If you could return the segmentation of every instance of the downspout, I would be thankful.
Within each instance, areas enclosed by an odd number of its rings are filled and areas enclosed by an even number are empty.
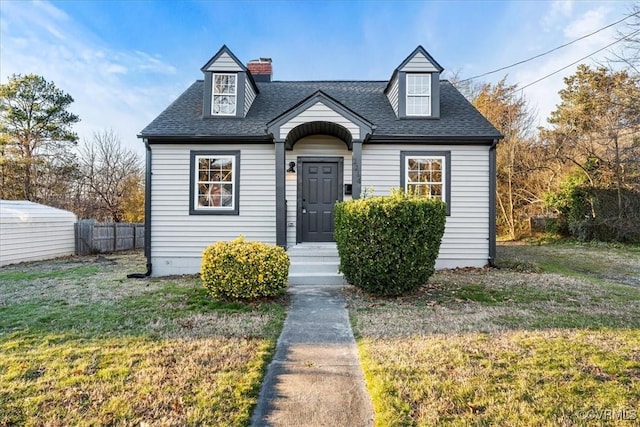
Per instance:
[[[496,267],[495,261],[496,255],[496,236],[497,232],[496,221],[496,195],[497,187],[496,189],[497,171],[497,150],[498,139],[494,139],[489,151],[489,231],[489,254],[488,263],[490,267]]]
[[[144,138],[144,142],[146,150],[146,162],[145,185],[145,233],[144,252],[146,260],[146,273],[138,273],[128,274],[126,278],[145,278],[151,276],[152,272],[151,253],[151,200],[152,166],[152,153],[151,148],[147,140]]]

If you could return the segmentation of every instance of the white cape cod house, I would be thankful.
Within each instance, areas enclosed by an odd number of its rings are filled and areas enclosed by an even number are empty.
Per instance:
[[[389,81],[272,81],[272,60],[263,58],[244,65],[225,45],[200,69],[204,74],[141,132],[147,151],[146,238],[147,273],[155,276],[198,273],[203,249],[214,241],[231,240],[241,234],[247,239],[280,245],[290,250],[315,242],[333,242],[333,204],[337,201],[360,197],[365,192],[386,196],[392,188],[411,189],[428,197],[443,198],[449,214],[436,268],[482,266],[492,262],[495,255],[495,176],[496,146],[501,135],[448,81],[439,79],[443,68],[419,45],[395,70],[391,65]]]

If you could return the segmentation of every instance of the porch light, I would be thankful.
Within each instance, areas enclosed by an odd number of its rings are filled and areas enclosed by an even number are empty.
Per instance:
[[[294,161],[290,161],[292,162],[289,162],[288,168],[286,172],[289,173],[295,174],[296,172],[295,168],[296,164]]]

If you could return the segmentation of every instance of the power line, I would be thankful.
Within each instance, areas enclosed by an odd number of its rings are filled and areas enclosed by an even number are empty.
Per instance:
[[[598,33],[606,29],[616,25],[636,15],[640,14],[640,12],[636,12],[625,17],[613,23],[603,27],[595,31],[580,37],[569,42],[529,58],[501,68],[481,74],[465,79],[461,80],[460,83],[482,77],[520,65],[531,61],[568,46]]]
[[[532,82],[524,86],[518,88],[511,92],[511,94],[529,87],[570,67],[610,47],[617,43],[628,39],[640,33],[640,30],[636,30],[636,31],[632,33],[621,39],[616,40],[613,42],[567,65]]]

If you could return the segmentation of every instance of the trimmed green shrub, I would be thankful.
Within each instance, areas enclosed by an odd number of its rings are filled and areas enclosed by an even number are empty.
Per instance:
[[[335,205],[335,237],[340,258],[340,269],[348,282],[376,295],[397,295],[414,290],[425,284],[434,271],[446,220],[446,204],[440,200],[406,194],[400,191],[393,191],[390,197],[376,197],[340,202]]]
[[[287,287],[290,261],[288,255],[283,248],[258,242],[248,242],[241,236],[230,242],[218,242],[207,247],[203,252],[201,268],[201,279],[204,286],[214,298],[225,299],[250,299],[264,297],[276,296],[284,293]]]

